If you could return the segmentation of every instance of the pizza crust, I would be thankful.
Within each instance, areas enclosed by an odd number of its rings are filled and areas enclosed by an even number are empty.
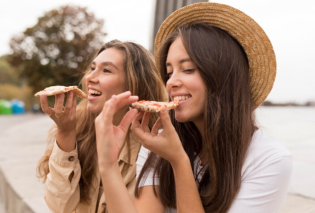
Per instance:
[[[65,93],[69,91],[74,91],[74,92],[78,97],[83,98],[87,98],[87,95],[81,90],[76,86],[71,86],[67,87],[63,86],[50,86],[52,87],[48,87],[43,90],[38,92],[34,95],[35,97],[38,96],[43,95],[50,96],[58,94]]]
[[[130,105],[131,107],[140,110],[138,111],[153,112],[158,112],[162,109],[161,108],[163,105],[166,106],[167,110],[175,109],[178,105],[178,101],[176,99],[175,101],[169,102],[164,102],[146,101],[141,101],[135,102]]]

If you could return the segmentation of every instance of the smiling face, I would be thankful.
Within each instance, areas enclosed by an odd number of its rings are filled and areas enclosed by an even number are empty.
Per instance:
[[[187,122],[191,121],[195,123],[203,122],[203,117],[205,108],[206,94],[206,87],[204,82],[201,77],[198,69],[195,64],[190,58],[182,42],[182,40],[179,36],[171,45],[169,49],[168,54],[166,61],[167,74],[166,78],[168,78],[166,85],[167,90],[172,100],[177,99],[179,100],[179,106],[175,110],[175,119],[179,122]]]
[[[121,93],[126,90],[125,85],[124,57],[122,52],[114,48],[108,48],[101,52],[93,61],[91,65],[91,70],[90,74],[86,76],[86,81],[88,88],[88,103],[87,107],[90,112],[95,113],[100,113],[102,110],[105,102],[110,99],[112,95]]]

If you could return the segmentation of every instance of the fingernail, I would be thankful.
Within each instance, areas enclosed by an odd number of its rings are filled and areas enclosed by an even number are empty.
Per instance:
[[[162,111],[164,114],[167,110],[164,106],[161,111]]]

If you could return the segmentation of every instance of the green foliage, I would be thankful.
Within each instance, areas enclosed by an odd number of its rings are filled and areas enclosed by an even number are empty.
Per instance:
[[[19,86],[22,84],[21,80],[19,79],[19,75],[17,69],[14,69],[6,60],[6,56],[1,56],[0,59],[0,84],[6,83],[10,83],[14,85]]]
[[[10,42],[10,46],[13,53],[8,56],[8,62],[18,70],[20,77],[27,80],[28,84],[32,87],[33,93],[53,85],[62,85],[66,86],[78,84],[81,77],[81,74],[87,61],[103,43],[106,33],[102,32],[103,24],[103,20],[95,18],[94,14],[88,12],[86,8],[75,6],[64,6],[57,9],[52,10],[48,12],[43,16],[39,18],[36,25],[27,29],[21,34],[14,36]]]

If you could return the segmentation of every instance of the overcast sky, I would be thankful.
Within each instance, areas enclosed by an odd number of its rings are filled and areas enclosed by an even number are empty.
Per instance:
[[[274,87],[267,100],[278,102],[282,102],[293,101],[298,102],[315,101],[315,0],[301,0],[297,1],[289,0],[213,0],[213,2],[228,4],[244,12],[253,18],[259,23],[269,37],[274,47],[277,59],[277,75]],[[51,1],[45,0],[1,0],[0,15],[0,55],[10,52],[8,44],[12,35],[22,32],[27,28],[35,25],[38,17],[42,16],[45,12],[63,5],[70,4],[85,6],[99,18],[105,19],[105,30],[108,34],[104,41],[115,39],[134,41],[143,45],[144,47],[149,48],[151,40],[153,27],[153,19],[155,7],[155,0],[56,0]]]

